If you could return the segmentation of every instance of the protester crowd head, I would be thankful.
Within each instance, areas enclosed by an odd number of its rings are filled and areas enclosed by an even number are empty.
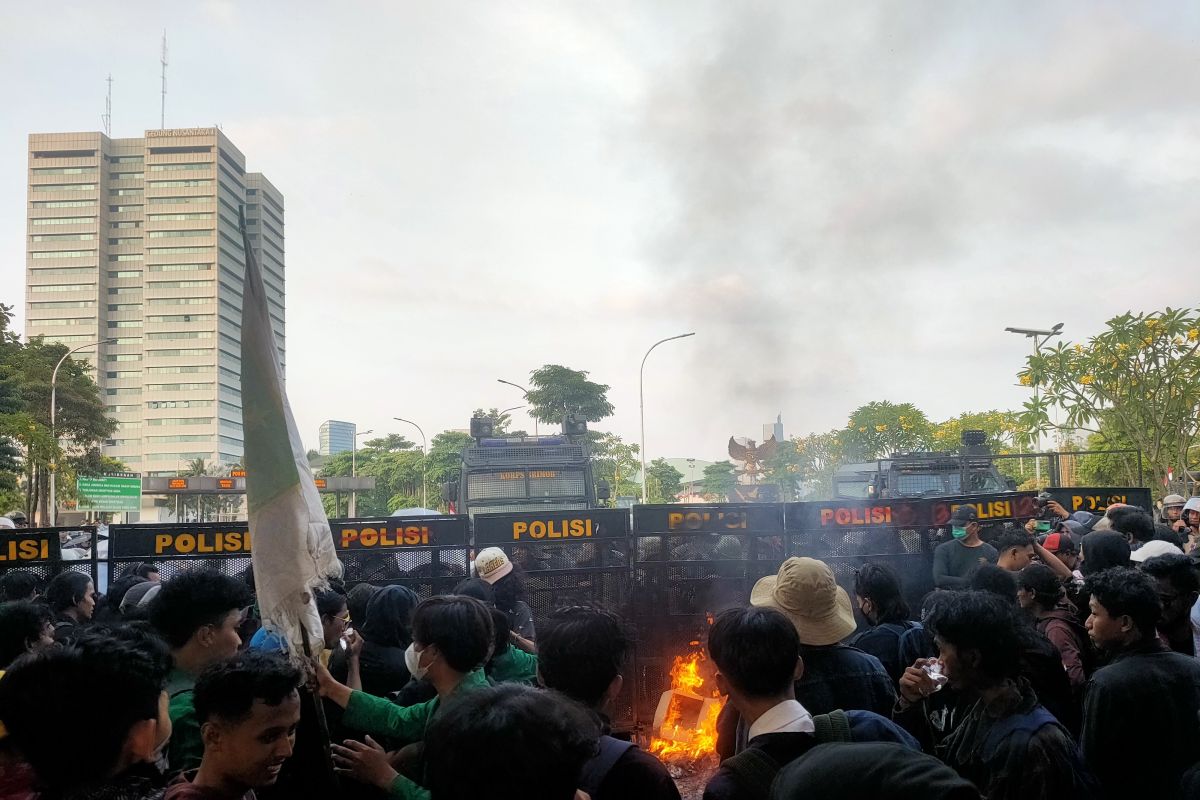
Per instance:
[[[349,618],[347,600],[345,593],[335,588],[315,590],[315,598],[316,606],[322,622],[324,646],[328,648],[336,648],[348,626]]]
[[[978,536],[982,529],[978,519],[978,511],[971,505],[960,505],[954,509],[949,522],[954,539],[963,539]]]
[[[15,660],[21,656],[54,646],[54,631],[52,614],[47,606],[27,601],[16,601],[0,604],[0,671],[7,669]]]
[[[1081,547],[1081,573],[1086,577],[1113,567],[1125,567],[1129,565],[1131,550],[1128,542],[1121,534],[1111,531],[1094,531],[1084,537]]]
[[[1159,539],[1154,539],[1143,544],[1131,552],[1130,559],[1134,564],[1139,564],[1159,556],[1168,555],[1182,555],[1183,551],[1169,540]]]
[[[1157,594],[1162,606],[1161,626],[1166,630],[1187,622],[1192,608],[1200,596],[1200,579],[1197,575],[1193,561],[1185,555],[1166,554],[1150,558],[1142,563],[1141,570],[1155,580]]]
[[[1020,621],[1012,604],[988,592],[968,591],[959,593],[951,602],[940,604],[930,616],[928,623],[937,645],[945,674],[954,688],[979,691],[1016,677],[1019,667],[1019,655],[1022,649]]]
[[[716,684],[721,691],[738,701],[742,699],[773,699],[791,695],[795,681],[801,677],[803,667],[800,657],[800,641],[795,628],[784,614],[768,606],[725,610],[715,617],[708,636],[708,652],[718,669]]]
[[[149,562],[143,562],[136,567],[135,574],[139,577],[149,581],[156,582],[160,580],[160,573],[156,564]]]
[[[119,602],[118,609],[124,620],[149,619],[149,610],[154,599],[161,590],[163,583],[143,580],[125,591]]]
[[[29,521],[27,516],[22,510],[13,510],[6,515],[17,529],[24,529],[29,527]]]
[[[0,717],[12,741],[50,791],[65,794],[77,787],[93,787],[139,763],[156,761],[172,730],[164,686],[171,661],[162,643],[146,631],[128,627],[85,631],[66,647],[44,649],[17,662],[0,681]],[[86,737],[71,747],[67,726],[75,719],[86,726]]]
[[[497,607],[506,612],[512,612],[516,607],[517,602],[524,600],[525,590],[523,578],[504,551],[494,546],[480,551],[474,563],[476,576],[492,586]]]
[[[14,569],[6,571],[0,579],[0,601],[34,600],[37,593],[37,580],[33,574],[25,570]]]
[[[1078,565],[1078,548],[1074,536],[1060,522],[1060,528],[1047,536],[1042,544],[1045,549],[1056,556],[1069,569],[1075,570]],[[1079,527],[1078,523],[1073,523]]]
[[[892,568],[883,563],[867,563],[855,573],[854,590],[859,609],[873,625],[904,622],[910,619],[911,611],[904,597],[900,579]]]
[[[150,621],[177,655],[186,650],[187,660],[197,667],[234,655],[242,643],[238,629],[245,608],[253,601],[250,590],[242,581],[216,572],[208,571],[194,571],[181,574],[165,582],[150,606]]]
[[[90,577],[84,573],[68,570],[59,574],[52,579],[46,590],[46,599],[52,611],[59,615],[69,617],[78,622],[90,620],[94,612],[96,604],[94,586]]]
[[[1063,587],[1058,577],[1051,568],[1043,564],[1035,563],[1028,566],[1017,574],[1018,600],[1021,607],[1033,614],[1053,610],[1063,598]]]
[[[1004,534],[995,543],[995,547],[999,554],[997,565],[1003,569],[1013,572],[1018,572],[1032,563],[1035,553],[1033,542],[1026,533],[1013,531]]]
[[[816,559],[793,557],[784,561],[776,575],[765,576],[757,581],[751,592],[752,606],[773,608],[783,613],[796,628],[802,644],[812,646],[830,645],[842,641],[857,628],[848,594],[837,584],[834,574],[828,565]]]
[[[1013,606],[1017,604],[1017,584],[1015,578],[1015,573],[995,565],[989,564],[982,564],[974,569],[968,579],[968,588],[972,590],[986,592],[1001,598]]]
[[[194,706],[204,744],[204,755],[198,778],[208,785],[235,787],[242,792],[274,784],[284,762],[291,756],[301,713],[300,698],[297,689],[301,681],[300,671],[281,654],[251,650],[209,665],[195,683]]]
[[[464,674],[482,666],[487,659],[492,648],[493,628],[489,611],[483,604],[473,598],[455,595],[431,597],[418,605],[413,616],[412,641],[405,656],[410,674],[418,680],[428,675],[436,686],[438,676],[451,677]]]
[[[1154,521],[1151,515],[1135,507],[1126,506],[1117,509],[1109,514],[1112,524],[1113,530],[1124,536],[1130,544],[1132,550],[1155,539]]]
[[[827,800],[860,800],[867,797],[876,800],[979,800],[979,792],[969,781],[959,776],[953,769],[932,756],[890,742],[863,742],[859,743],[831,743],[818,745],[782,769],[771,788],[770,800],[807,800],[812,797]]]
[[[407,647],[412,641],[412,622],[414,610],[420,601],[417,596],[408,586],[390,585],[379,589],[373,593],[367,604],[363,621],[354,623],[365,641],[387,647]]]
[[[583,707],[557,693],[514,684],[503,684],[471,692],[448,705],[427,730],[424,750],[427,784],[432,800],[457,800],[461,798],[488,798],[492,800],[574,800],[583,765],[597,752],[598,727],[594,718]]]
[[[582,606],[557,609],[543,621],[538,642],[538,670],[543,684],[593,709],[603,711],[619,693],[623,684],[622,674],[632,649],[632,642],[620,618],[610,611]]]
[[[348,590],[346,597],[348,610],[352,624],[361,629],[366,619],[367,607],[372,597],[379,591],[380,587],[367,583],[358,583]]]
[[[495,591],[491,584],[481,578],[467,578],[454,587],[452,594],[472,597],[489,606],[496,606]]]
[[[1156,626],[1162,615],[1162,608],[1154,579],[1139,570],[1123,567],[1109,569],[1090,575],[1084,589],[1090,593],[1090,614],[1085,623],[1092,641],[1102,650],[1115,651],[1155,636]]]

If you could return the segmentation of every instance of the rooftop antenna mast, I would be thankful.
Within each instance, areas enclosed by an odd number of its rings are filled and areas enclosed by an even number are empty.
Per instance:
[[[160,128],[165,129],[165,101],[167,92],[166,73],[168,62],[167,58],[168,56],[166,32],[164,28],[162,40],[161,55],[160,64],[161,62],[161,107]]]
[[[102,116],[102,120],[104,128],[105,135],[111,137],[111,111],[112,95],[111,93],[113,80],[110,73],[106,80],[108,89],[107,90],[105,108],[105,112]]]

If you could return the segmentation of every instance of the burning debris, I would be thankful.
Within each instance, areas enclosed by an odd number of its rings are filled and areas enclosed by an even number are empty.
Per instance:
[[[711,771],[716,765],[717,720],[724,703],[712,679],[712,669],[703,649],[698,649],[686,656],[677,656],[670,672],[671,688],[662,694],[655,716],[649,751],[666,764],[673,777],[678,778],[686,774]]]

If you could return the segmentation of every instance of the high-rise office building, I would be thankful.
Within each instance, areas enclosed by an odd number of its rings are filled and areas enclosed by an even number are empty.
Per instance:
[[[327,420],[320,425],[319,432],[319,455],[328,456],[353,450],[355,441],[356,427],[355,423],[333,420]]]
[[[240,387],[240,320],[244,270],[243,243],[238,224],[239,206],[245,205],[248,233],[262,271],[282,362],[285,350],[284,197],[263,175],[245,171],[245,157],[217,128],[146,130],[144,138],[112,139],[100,133],[30,134],[29,149],[26,333],[74,347],[106,339],[114,340],[77,354],[91,362],[109,412],[120,424],[103,451],[145,475],[173,475],[196,458],[228,465],[243,462],[242,403]]]

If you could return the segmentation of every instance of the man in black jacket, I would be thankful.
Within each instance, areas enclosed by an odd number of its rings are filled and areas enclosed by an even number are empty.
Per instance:
[[[546,687],[561,692],[592,710],[603,722],[598,753],[583,767],[580,786],[594,800],[621,800],[625,798],[644,798],[648,800],[680,800],[679,792],[663,764],[656,758],[628,742],[609,737],[607,712],[623,686],[622,673],[631,650],[631,642],[619,617],[608,611],[587,607],[568,607],[557,610],[540,623],[538,633],[539,676]]]
[[[1109,797],[1179,798],[1181,775],[1194,763],[1200,748],[1200,662],[1169,650],[1156,638],[1156,624],[1163,612],[1153,579],[1136,569],[1114,568],[1089,576],[1086,587],[1091,597],[1087,629],[1096,646],[1112,655],[1111,663],[1094,674],[1085,691],[1081,743],[1085,760],[1100,779]]]

